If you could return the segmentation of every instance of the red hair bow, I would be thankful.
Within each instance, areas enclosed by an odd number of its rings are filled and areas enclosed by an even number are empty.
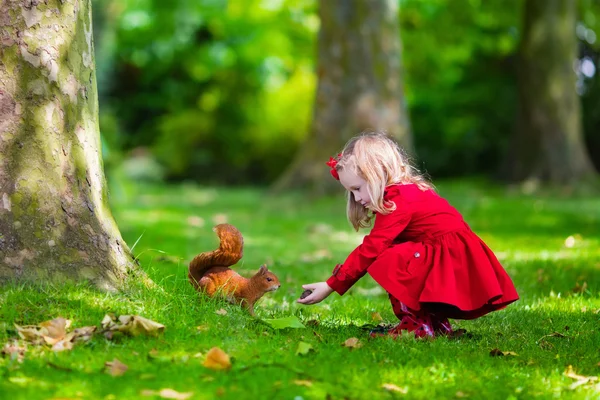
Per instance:
[[[338,159],[341,158],[342,154],[341,152],[340,154],[338,154],[336,158],[330,157],[330,160],[325,164],[327,165],[331,168],[330,172],[333,177],[337,180],[339,180],[339,176],[338,172],[335,168],[338,162]]]

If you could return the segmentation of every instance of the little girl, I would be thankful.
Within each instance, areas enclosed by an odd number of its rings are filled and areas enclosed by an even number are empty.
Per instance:
[[[331,174],[348,190],[347,217],[355,229],[369,226],[374,216],[373,228],[363,241],[347,258],[343,264],[338,264],[327,281],[303,285],[311,294],[296,301],[306,305],[318,303],[335,291],[342,295],[367,272],[387,291],[395,314],[401,322],[386,333],[395,337],[404,331],[413,332],[416,337],[432,337],[453,332],[448,319],[473,319],[502,308],[519,299],[513,284],[493,253],[465,222],[459,212],[433,190],[432,185],[410,166],[398,145],[384,133],[366,133],[350,140],[340,154],[327,163],[331,168]]]

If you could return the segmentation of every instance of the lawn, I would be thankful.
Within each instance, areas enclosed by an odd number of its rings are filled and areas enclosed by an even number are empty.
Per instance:
[[[54,352],[47,346],[27,345],[22,363],[15,354],[0,358],[0,399],[129,399],[133,398],[252,399],[306,399],[481,398],[506,399],[533,398],[599,399],[600,395],[600,252],[600,199],[589,196],[569,198],[557,193],[533,196],[479,182],[458,181],[438,183],[438,191],[461,211],[471,226],[496,253],[514,281],[522,299],[506,309],[473,321],[453,321],[456,328],[467,329],[467,336],[431,340],[368,338],[367,326],[395,322],[386,294],[367,275],[343,297],[334,294],[320,304],[306,307],[296,303],[302,284],[326,279],[337,262],[342,262],[366,232],[354,233],[345,218],[344,194],[315,200],[298,193],[272,197],[263,190],[203,187],[187,184],[172,186],[121,184],[111,188],[112,209],[124,237],[155,286],[136,285],[121,294],[100,293],[82,284],[33,288],[16,286],[0,289],[0,338],[4,344],[17,337],[15,325],[37,324],[60,316],[71,320],[73,328],[100,324],[105,314],[143,316],[166,326],[158,336],[96,335],[66,351]],[[219,245],[211,226],[224,220],[237,226],[245,237],[244,257],[236,269],[247,277],[265,262],[283,283],[278,291],[266,294],[257,305],[255,319],[235,305],[198,296],[187,281],[187,262],[199,252],[211,250]],[[208,351],[217,346],[231,357],[231,369],[217,370],[204,366]],[[264,321],[295,316],[306,327],[275,329]],[[116,359],[128,368],[121,376],[105,366]],[[342,344],[349,338],[359,338],[359,347],[347,347]]]

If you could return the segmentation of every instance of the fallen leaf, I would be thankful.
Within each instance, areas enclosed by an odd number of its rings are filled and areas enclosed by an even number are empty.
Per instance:
[[[228,369],[231,367],[231,363],[229,355],[219,348],[218,347],[214,347],[209,350],[203,363],[204,366],[211,369],[219,370]]]
[[[154,336],[158,335],[164,331],[165,327],[164,325],[143,317],[135,315],[127,315],[119,317],[119,321],[123,324],[118,330],[122,332],[127,333],[133,336],[137,336],[143,334]]]
[[[54,343],[51,349],[56,352],[64,351],[66,350],[70,350],[73,348],[73,344],[72,339],[73,335],[71,332],[65,339],[58,342]]]
[[[587,282],[582,282],[584,283],[580,285],[580,284],[578,281],[575,286],[572,290],[575,293],[583,293],[587,290],[588,284],[587,286]]]
[[[199,325],[201,326],[197,326],[196,329],[198,332],[202,332],[207,331],[209,330],[209,326],[207,325]]]
[[[297,350],[296,351],[296,355],[306,355],[309,351],[314,350],[312,345],[308,343],[300,341],[298,344]]]
[[[349,348],[359,348],[363,346],[363,343],[357,338],[353,337],[346,340],[342,345]]]
[[[21,338],[33,344],[42,344],[44,341],[39,327],[33,325],[21,326],[14,324],[18,334]]]
[[[161,398],[172,399],[181,400],[185,400],[189,398],[193,395],[193,392],[178,392],[172,389],[163,389],[158,392],[158,394]]]
[[[311,387],[313,386],[313,382],[312,381],[304,380],[295,380],[292,382],[296,385],[300,386]]]
[[[564,375],[577,381],[570,385],[570,389],[573,390],[580,386],[590,383],[596,382],[599,380],[598,376],[586,376],[580,375],[574,372],[572,365],[569,365],[564,373]]]
[[[379,322],[383,321],[383,319],[380,314],[379,312],[375,312],[371,314],[371,319],[377,322]]]
[[[227,313],[228,312],[224,309],[222,308],[214,312],[217,314],[220,315],[226,315]]]
[[[20,363],[24,362],[23,361],[26,350],[26,347],[22,346],[15,340],[12,341],[5,344],[1,351],[2,355],[8,355],[11,360],[15,360]]]
[[[128,366],[124,364],[117,359],[116,358],[112,361],[109,361],[105,363],[105,367],[107,368],[107,373],[108,373],[113,376],[120,376],[124,374],[127,370]]]
[[[41,330],[41,334],[47,344],[52,345],[64,339],[65,338],[67,329],[71,326],[71,321],[61,317],[59,317],[52,320],[42,322],[38,325],[42,328]]]
[[[407,394],[408,393],[408,389],[404,387],[405,388],[401,388],[394,384],[388,383],[386,383],[382,385],[382,388],[389,391],[396,392],[403,394]]]
[[[135,315],[122,315],[117,318],[114,315],[106,314],[101,323],[106,332],[103,333],[108,339],[112,338],[113,334],[107,334],[107,332],[120,332],[134,336],[145,334],[153,336],[156,336],[163,332],[165,328],[164,325],[143,317]]]
[[[490,356],[518,356],[518,354],[512,351],[502,351],[499,349],[496,348],[490,351]]]
[[[85,327],[77,328],[73,330],[73,340],[77,342],[85,342],[89,341],[95,332],[97,328],[96,326],[87,326]]]
[[[273,319],[268,319],[262,320],[270,326],[275,329],[296,328],[306,328],[296,316],[290,316],[285,318]]]
[[[185,393],[178,392],[172,389],[161,389],[159,392],[155,391],[146,389],[141,391],[140,394],[144,396],[158,396],[162,398],[180,400],[185,400],[189,398],[193,395],[193,392],[183,392]]]

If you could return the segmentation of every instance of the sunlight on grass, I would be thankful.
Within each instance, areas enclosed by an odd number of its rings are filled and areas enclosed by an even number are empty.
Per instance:
[[[549,398],[596,399],[600,390],[592,381],[573,387],[574,379],[564,374],[570,366],[581,376],[598,376],[600,332],[600,239],[596,233],[600,218],[600,200],[593,198],[534,198],[506,192],[502,188],[452,182],[437,186],[496,253],[514,280],[522,300],[503,310],[472,321],[454,321],[455,328],[465,328],[470,335],[452,340],[444,337],[433,340],[368,338],[369,327],[395,321],[386,293],[367,275],[344,296],[334,295],[312,308],[296,304],[304,283],[324,280],[360,241],[366,232],[354,233],[345,218],[343,195],[311,201],[298,193],[274,198],[255,188],[230,189],[197,187],[190,184],[169,186],[128,184],[112,195],[113,210],[126,242],[135,246],[134,253],[156,286],[150,289],[135,284],[120,294],[101,293],[83,284],[33,287],[8,285],[0,293],[0,338],[4,344],[17,335],[13,324],[35,324],[60,316],[72,320],[73,328],[99,324],[105,314],[138,315],[166,325],[160,337],[120,337],[112,341],[100,335],[65,352],[54,353],[43,346],[29,346],[22,363],[8,356],[0,357],[0,370],[5,378],[0,384],[0,393],[10,399],[83,398],[87,399],[146,398],[142,393],[171,389],[203,399],[282,398],[290,399],[361,398]],[[237,226],[244,235],[246,247],[237,271],[245,275],[253,274],[263,262],[280,278],[283,286],[259,300],[254,319],[234,304],[198,296],[187,280],[187,265],[193,256],[219,246],[211,227],[223,218]],[[230,371],[215,371],[202,366],[207,351],[218,346],[233,359]],[[260,320],[297,317],[307,328],[275,330]],[[105,363],[116,359],[129,367],[122,377],[113,377],[105,372]],[[363,346],[352,350],[341,345],[349,338],[358,338]],[[297,354],[299,341],[312,348],[304,355]]]

